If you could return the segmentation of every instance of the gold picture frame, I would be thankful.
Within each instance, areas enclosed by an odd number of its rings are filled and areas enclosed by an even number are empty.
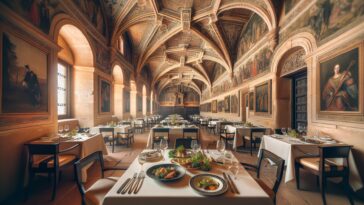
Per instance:
[[[255,86],[254,89],[254,110],[256,115],[270,115],[271,113],[271,105],[272,101],[271,96],[272,92],[272,82],[273,81],[269,80]]]

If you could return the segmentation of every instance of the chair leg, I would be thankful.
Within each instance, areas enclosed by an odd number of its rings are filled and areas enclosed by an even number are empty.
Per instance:
[[[325,194],[326,184],[326,178],[322,176],[320,176],[320,187],[322,199],[324,205],[326,205],[326,198]]]
[[[351,205],[354,205],[354,201],[352,197],[352,190],[349,183],[349,176],[347,173],[344,177],[343,181],[344,185],[344,188],[346,193]]]
[[[56,195],[56,190],[58,182],[59,171],[58,170],[54,173],[53,180],[53,188],[52,197],[52,201],[55,199]]]
[[[296,183],[296,187],[299,191],[300,187],[300,168],[298,163],[296,161],[295,164],[295,173]]]
[[[112,153],[114,153],[114,144],[115,142],[113,138],[112,143]]]
[[[26,201],[28,199],[30,190],[31,190],[31,186],[33,182],[34,177],[34,173],[32,172],[29,173],[29,174],[27,186],[25,191],[25,195],[24,200]]]
[[[252,151],[253,147],[253,143],[251,139],[250,142],[250,154],[252,157],[252,153],[253,149]]]

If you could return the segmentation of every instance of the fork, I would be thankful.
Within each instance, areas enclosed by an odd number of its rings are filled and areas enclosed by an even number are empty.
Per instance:
[[[134,194],[137,194],[141,188],[143,184],[145,176],[145,175],[144,171],[141,171],[139,175],[139,180],[138,180],[134,190]]]
[[[134,181],[135,181],[137,177],[137,173],[134,173],[133,177],[130,181],[130,182],[126,187],[121,193],[122,194],[124,194],[133,187]]]

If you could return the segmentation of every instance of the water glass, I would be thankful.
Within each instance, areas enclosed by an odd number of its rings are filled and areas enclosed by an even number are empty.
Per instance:
[[[195,153],[201,148],[200,145],[197,140],[192,140],[191,143],[191,148],[192,148],[194,153]]]
[[[166,139],[161,139],[160,142],[160,149],[163,150],[163,154],[164,154],[168,147],[168,143]]]
[[[216,146],[216,147],[219,152],[221,156],[225,150],[225,142],[222,140],[218,140]]]
[[[58,128],[58,133],[61,134],[63,133],[64,129],[62,125],[59,125]]]
[[[237,178],[237,176],[239,172],[240,164],[238,162],[234,161],[232,161],[228,168],[230,172],[234,175],[235,181]]]
[[[69,125],[67,124],[65,125],[64,126],[64,130],[66,133],[69,132]]]
[[[281,131],[283,135],[287,135],[287,133],[286,128],[281,128]]]

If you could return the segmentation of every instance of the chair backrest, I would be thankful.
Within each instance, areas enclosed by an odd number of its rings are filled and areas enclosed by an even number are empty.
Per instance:
[[[101,134],[104,133],[112,133],[112,136],[114,136],[114,128],[99,128],[99,130]]]
[[[324,169],[325,163],[322,162],[327,162],[326,159],[340,158],[344,159],[344,166],[348,167],[348,159],[350,151],[352,147],[351,145],[347,145],[343,144],[341,145],[323,145],[319,146],[319,151],[321,160],[320,161],[320,169],[322,170],[326,170]]]
[[[277,166],[276,179],[272,189],[274,193],[277,193],[278,189],[282,179],[283,175],[284,168],[285,164],[285,160],[281,158],[269,151],[264,149],[261,149],[260,155],[258,160],[257,171],[257,178],[259,178],[260,174],[260,170],[263,159],[268,159],[273,162]]]
[[[101,151],[97,151],[91,154],[86,157],[79,160],[74,164],[74,169],[76,177],[77,185],[82,196],[82,198],[85,194],[85,192],[86,192],[82,182],[82,169],[91,163],[97,161],[100,163],[101,173],[103,179],[104,177],[104,166],[103,155]]]
[[[274,128],[274,133],[277,134],[282,135],[283,134],[281,130],[281,128],[276,128],[275,130]]]
[[[154,128],[153,131],[153,138],[160,138],[160,135],[157,134],[160,134],[164,136],[166,135],[168,139],[169,137],[169,128]]]
[[[198,137],[199,133],[199,129],[197,128],[184,128],[183,131],[183,138],[192,138],[189,136],[194,135],[195,135],[195,138],[198,139],[199,135]]]
[[[193,139],[189,138],[176,138],[175,144],[175,148],[180,147],[178,146],[182,145],[187,149],[191,149],[191,143]]]
[[[59,150],[59,143],[45,144],[35,144],[29,143],[25,145],[27,145],[28,146],[28,150],[30,155],[49,155],[58,154]]]
[[[129,121],[124,121],[120,124],[125,125],[131,125],[131,122]]]

